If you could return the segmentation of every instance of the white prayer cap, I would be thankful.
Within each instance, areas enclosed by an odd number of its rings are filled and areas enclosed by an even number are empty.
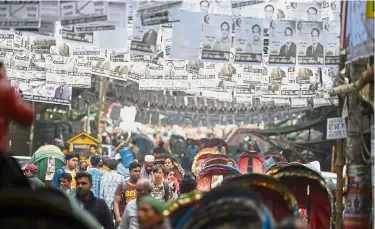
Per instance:
[[[118,152],[115,156],[115,160],[117,160],[121,159],[121,156]]]
[[[145,158],[145,160],[143,161],[148,162],[154,162],[154,158],[155,160],[154,156],[150,155],[146,155]]]

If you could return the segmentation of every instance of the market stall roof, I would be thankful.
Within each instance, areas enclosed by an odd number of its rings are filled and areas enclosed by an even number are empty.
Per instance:
[[[97,139],[84,132],[81,133],[68,140],[67,142],[70,143],[79,138],[86,138],[86,137],[95,142],[98,144],[99,142]]]

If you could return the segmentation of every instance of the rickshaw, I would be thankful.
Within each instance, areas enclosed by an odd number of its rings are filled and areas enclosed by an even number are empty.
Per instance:
[[[154,163],[164,165],[166,159],[170,159],[174,167],[173,169],[175,173],[175,176],[179,183],[180,183],[183,177],[185,172],[184,171],[179,162],[169,154],[163,153],[159,154],[156,154],[155,157]]]
[[[176,227],[181,219],[189,209],[197,203],[203,196],[203,194],[195,191],[184,195],[170,204],[168,208],[164,213],[165,216],[169,218],[172,228],[176,228]]]
[[[226,186],[238,185],[242,185],[255,191],[263,200],[271,211],[276,222],[280,222],[287,217],[294,216],[298,215],[298,206],[297,201],[293,194],[285,184],[273,177],[268,175],[252,173],[253,174],[246,174],[239,176],[232,177],[222,183]]]
[[[214,154],[205,159],[205,160],[202,165],[202,169],[203,168],[210,165],[217,164],[227,165],[227,163],[230,159],[230,157],[226,155],[222,154]]]
[[[241,172],[235,168],[230,166],[217,164],[213,164],[203,168],[199,173],[197,177],[197,190],[203,192],[207,192],[211,190],[213,188],[221,184],[225,176],[232,175],[241,175]]]
[[[250,173],[264,173],[263,164],[265,160],[265,158],[260,154],[254,151],[248,151],[250,152],[245,152],[239,155],[237,159],[237,164],[239,169],[243,174]]]
[[[175,228],[176,229],[213,229],[236,228],[249,228],[270,229],[274,228],[274,221],[272,215],[262,200],[256,193],[242,186],[234,186],[228,187],[221,186],[205,194],[190,207],[179,220]]]
[[[279,168],[273,175],[283,183],[288,186],[293,193],[297,200],[301,216],[307,221],[311,229],[328,229],[332,228],[332,210],[333,198],[325,180],[318,172],[311,169],[306,166],[299,164],[293,164]]]
[[[205,159],[214,154],[219,154],[219,153],[216,149],[212,148],[204,148],[206,149],[202,149],[194,158],[194,160],[192,166],[192,171],[194,175],[197,175],[201,169]]]
[[[65,156],[59,148],[53,145],[47,145],[39,148],[29,160],[29,164],[33,164],[37,166],[39,170],[38,174],[38,178],[43,182],[52,180],[55,171],[59,169],[65,165]]]

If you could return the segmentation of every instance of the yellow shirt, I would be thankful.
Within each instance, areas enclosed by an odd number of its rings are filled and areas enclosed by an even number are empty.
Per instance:
[[[71,186],[72,188],[76,188],[76,179],[75,181],[76,174],[76,170],[71,170],[65,169],[65,172],[69,173],[70,175],[71,173],[72,179]]]

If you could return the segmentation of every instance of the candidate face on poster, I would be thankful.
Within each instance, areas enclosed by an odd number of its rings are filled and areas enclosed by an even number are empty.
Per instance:
[[[340,20],[341,4],[342,3],[338,0],[323,0],[322,3],[322,11],[321,15],[322,21],[331,21]]]
[[[322,42],[323,32],[323,22],[315,22],[297,21],[298,47],[298,64],[305,65],[320,65],[324,64],[324,46]]]
[[[264,18],[269,19],[284,19],[286,18],[285,9],[284,9],[285,7],[283,2],[276,2],[268,1],[270,2],[263,3]]]
[[[237,18],[235,22],[236,25],[235,30],[235,62],[246,63],[262,63],[263,39],[263,19],[243,18]]]
[[[340,47],[340,21],[325,21],[324,23],[323,21],[324,32],[323,37],[324,35],[325,49],[325,65],[335,65],[339,64],[339,59],[340,53],[339,55]]]
[[[294,1],[289,3],[289,6],[287,12],[287,17],[290,19],[294,20],[315,21],[320,21],[321,19],[321,13],[322,5],[321,3],[313,2],[308,2]]]
[[[135,20],[133,24],[133,35],[131,43],[131,50],[137,52],[145,54],[152,54],[156,52],[157,41],[158,39],[159,25],[151,26],[142,26],[141,21],[138,16],[138,20]]]
[[[296,57],[297,47],[295,41],[296,24],[295,21],[281,21],[271,20],[270,25],[271,34],[269,44],[270,42],[269,49],[269,64],[296,64]]]
[[[202,60],[221,61],[228,61],[230,57],[230,53],[232,42],[231,34],[232,30],[231,26],[232,24],[232,20],[231,16],[227,15],[217,15],[211,14],[211,24],[203,24],[202,37],[203,35],[203,47],[201,57]]]

